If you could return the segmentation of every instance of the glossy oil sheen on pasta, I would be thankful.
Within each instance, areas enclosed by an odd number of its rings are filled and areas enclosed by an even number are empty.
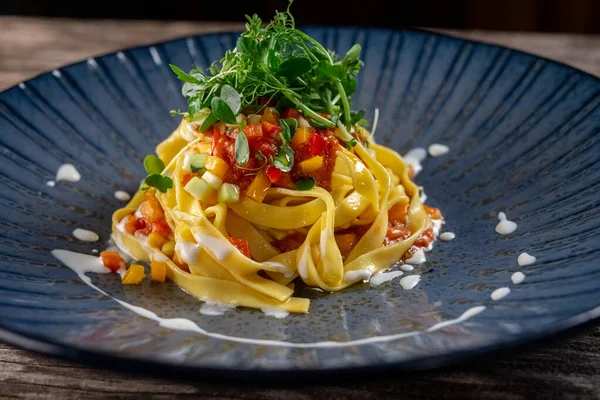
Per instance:
[[[117,210],[112,216],[113,236],[120,247],[136,259],[146,262],[157,260],[167,262],[167,278],[198,298],[210,302],[255,308],[276,309],[304,313],[310,311],[309,299],[294,297],[294,279],[300,279],[308,285],[328,291],[339,291],[397,263],[432,223],[419,198],[419,188],[410,180],[410,168],[395,151],[371,142],[368,148],[359,143],[350,151],[342,147],[337,151],[330,192],[318,186],[302,191],[271,186],[263,202],[257,202],[246,196],[241,196],[238,202],[210,204],[197,200],[184,189],[182,182],[185,154],[190,150],[210,152],[211,137],[192,129],[184,116],[179,127],[156,148],[156,153],[166,166],[163,175],[172,178],[175,186],[164,193],[155,192],[174,235],[176,255],[187,263],[189,272],[181,268],[157,247],[152,247],[144,236],[128,233],[123,227],[122,220],[135,212],[144,200],[144,191],[138,191],[124,208]],[[388,211],[396,204],[408,205],[406,226],[410,231],[410,237],[383,246],[388,227]],[[334,236],[334,232],[358,225],[371,225],[350,252],[343,258]],[[281,252],[271,244],[276,238],[285,236],[291,232],[306,233],[304,241],[296,250]],[[248,240],[253,258],[246,257],[228,240],[229,236]]]

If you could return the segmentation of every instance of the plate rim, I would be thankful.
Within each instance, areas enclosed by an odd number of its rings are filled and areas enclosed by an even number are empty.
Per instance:
[[[552,343],[561,338],[567,338],[592,327],[600,326],[600,306],[557,321],[541,332],[533,332],[524,337],[511,337],[507,340],[435,355],[395,361],[381,361],[367,366],[342,366],[324,369],[310,368],[285,368],[281,369],[261,368],[228,368],[216,366],[209,367],[178,364],[162,360],[121,356],[113,353],[81,347],[40,335],[33,334],[0,321],[0,342],[39,354],[78,363],[83,366],[156,377],[165,377],[188,381],[192,379],[215,379],[219,381],[235,378],[237,383],[245,383],[267,385],[293,384],[308,381],[330,383],[340,377],[347,381],[348,373],[361,380],[376,375],[384,377],[388,374],[401,371],[410,375],[423,371],[439,370],[477,359],[490,359],[500,354],[515,353],[536,346]],[[532,57],[588,77],[600,85],[600,77],[569,64],[508,46],[462,37],[455,34],[416,27],[397,28],[353,25],[343,26],[311,25],[297,28],[318,30],[339,29],[390,32],[410,32],[439,37],[444,39],[509,51],[522,56]],[[0,101],[8,92],[18,89],[20,85],[40,79],[56,71],[85,63],[89,60],[113,56],[120,52],[140,50],[169,44],[193,38],[239,34],[242,30],[224,30],[188,35],[181,35],[165,40],[128,47],[124,47],[91,56],[41,72],[0,91]]]

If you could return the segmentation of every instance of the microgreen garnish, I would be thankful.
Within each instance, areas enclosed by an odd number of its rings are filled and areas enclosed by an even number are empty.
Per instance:
[[[281,146],[280,146],[273,160],[273,165],[277,168],[284,172],[289,172],[293,168],[294,162],[294,153],[292,149],[285,143]]]
[[[150,187],[153,187],[160,191],[160,192],[165,193],[168,189],[173,187],[173,182],[171,178],[163,176],[159,174],[153,174],[146,177],[144,183]]]
[[[357,144],[358,143],[356,139],[353,138],[345,142],[345,148],[351,151]]]
[[[171,178],[167,177],[161,175],[165,167],[164,162],[157,157],[151,154],[145,157],[143,162],[145,170],[148,175],[144,180],[144,183],[149,187],[153,187],[164,193],[169,189],[173,187],[173,182]]]
[[[211,102],[212,113],[217,119],[230,124],[235,124],[237,123],[235,115],[230,107],[224,100],[219,97],[214,97]]]
[[[306,177],[300,177],[296,182],[296,189],[300,191],[310,190],[311,189],[315,186],[316,182],[314,178],[309,176],[304,176]]]
[[[172,64],[171,69],[184,84],[182,90],[188,101],[188,113],[191,118],[203,108],[210,107],[212,112],[202,125],[201,130],[205,131],[217,120],[230,124],[236,124],[235,117],[243,108],[257,106],[259,98],[270,98],[277,102],[278,109],[295,107],[322,129],[335,127],[336,119],[343,115],[344,126],[350,131],[354,120],[351,113],[350,98],[356,89],[356,76],[362,66],[359,45],[354,45],[340,61],[335,53],[326,49],[315,39],[295,28],[295,23],[288,6],[288,11],[277,13],[271,22],[264,24],[258,16],[247,17],[246,29],[237,40],[235,49],[226,52],[223,58],[204,73],[196,66],[188,74]],[[319,113],[326,113],[333,116],[329,120]]]
[[[280,119],[279,123],[283,130],[280,134],[283,143],[290,143],[292,135],[290,127],[285,119]]]
[[[205,170],[204,166],[207,155],[207,154],[202,153],[200,154],[194,154],[190,159],[190,168],[193,173],[204,172]]]
[[[235,157],[238,164],[243,166],[249,161],[250,152],[247,138],[242,130],[239,130],[236,137],[235,142]]]
[[[290,130],[290,137],[293,137],[296,132],[298,128],[298,121],[294,118],[287,118],[284,120],[288,126]]]
[[[154,155],[150,154],[145,157],[143,163],[145,169],[148,174],[161,174],[165,166],[164,165],[163,161]]]

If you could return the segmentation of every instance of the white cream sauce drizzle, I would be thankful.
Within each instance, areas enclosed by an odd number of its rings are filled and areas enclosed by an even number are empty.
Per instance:
[[[298,265],[298,272],[302,279],[306,280],[309,277],[308,272],[308,267],[307,263],[308,263],[307,259],[308,247],[305,246],[305,250],[303,251],[300,259]]]
[[[135,219],[136,218],[143,218],[143,215],[141,211],[143,205],[144,206],[147,202],[145,201],[141,203],[140,204],[134,214]]]
[[[99,235],[92,231],[79,228],[76,228],[72,233],[74,237],[82,241],[91,242],[95,242],[99,240]]]
[[[414,270],[414,266],[408,264],[404,264],[400,266],[400,269],[405,272],[409,272]]]
[[[231,246],[227,243],[222,240],[209,235],[204,234],[200,232],[195,232],[193,235],[198,245],[214,255],[217,260],[224,260],[231,252]]]
[[[513,273],[511,277],[513,284],[519,284],[523,282],[525,278],[525,276],[522,272],[518,271],[518,272]]]
[[[400,284],[404,290],[410,290],[414,288],[420,281],[421,279],[420,275],[410,275],[405,277],[400,280]]]
[[[420,335],[422,332],[415,331],[390,335],[371,337],[343,342],[331,341],[326,341],[307,343],[298,343],[273,340],[266,340],[230,336],[206,331],[191,320],[183,318],[161,318],[155,313],[146,309],[128,303],[113,297],[92,283],[90,278],[84,274],[87,272],[107,273],[111,271],[102,265],[100,258],[63,250],[53,250],[51,254],[76,273],[82,281],[93,289],[110,298],[122,306],[139,315],[157,322],[159,326],[171,329],[195,332],[212,338],[240,343],[292,348],[338,348],[391,341]],[[424,331],[431,332],[439,330],[445,327],[461,323],[484,311],[486,306],[476,306],[465,311],[457,318],[437,323]]]
[[[72,164],[67,163],[60,166],[57,172],[56,177],[56,182],[63,180],[64,181],[76,182],[81,179],[81,175],[77,170]]]
[[[289,317],[289,312],[285,310],[281,309],[269,308],[261,308],[261,310],[265,315],[274,317],[278,319],[282,319],[287,317],[288,315]]]
[[[414,175],[415,177],[423,169],[421,163],[427,156],[427,151],[423,148],[416,148],[412,149],[404,155],[402,157],[404,161],[413,167]]]
[[[515,222],[508,220],[505,213],[504,212],[500,212],[499,214],[498,212],[498,218],[500,222],[496,225],[495,230],[498,233],[504,235],[509,234],[513,232],[517,229],[517,225]]]
[[[441,144],[434,143],[428,147],[428,151],[429,153],[432,157],[436,157],[447,154],[449,151],[449,147],[445,145]]]
[[[262,263],[273,267],[274,267],[287,278],[292,278],[290,277],[294,276],[294,271],[289,268],[285,265],[281,263],[277,262],[270,261],[266,261]]]
[[[177,253],[186,264],[195,264],[200,250],[201,249],[199,245],[195,243],[183,241],[184,240],[178,240],[175,246],[175,250]]]
[[[56,184],[57,183],[53,180],[49,180],[51,181],[47,181],[46,185],[50,187],[54,187]]]
[[[236,305],[222,304],[218,304],[210,302],[205,302],[201,307],[199,312],[203,315],[209,316],[213,316],[222,315],[226,312],[236,308]]]
[[[349,271],[345,272],[344,276],[345,280],[349,282],[357,280],[357,279],[362,280],[369,280],[372,274],[372,272],[367,270],[351,270],[353,271]]]
[[[127,201],[130,200],[131,197],[127,192],[123,191],[117,191],[114,193],[114,197],[119,200],[123,201]]]
[[[445,241],[450,241],[454,239],[455,238],[455,234],[452,232],[444,232],[439,236],[440,240]]]
[[[532,256],[525,252],[522,252],[518,257],[517,261],[519,266],[523,266],[530,265],[536,262],[536,257]]]
[[[370,280],[371,285],[378,286],[393,279],[402,275],[403,275],[403,271],[393,271],[389,272],[379,272],[373,275]]]
[[[404,262],[407,264],[411,264],[418,265],[422,264],[426,262],[426,259],[423,248],[417,248],[417,249],[411,257]]]
[[[492,300],[496,301],[501,299],[508,295],[511,291],[510,288],[506,287],[502,287],[493,291],[491,295]]]

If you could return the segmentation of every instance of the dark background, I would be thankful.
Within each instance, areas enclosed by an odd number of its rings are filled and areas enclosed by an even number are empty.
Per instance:
[[[412,26],[446,28],[551,32],[600,33],[600,0],[415,0],[411,1],[361,0],[295,0],[292,10],[299,25],[351,25],[401,27]],[[0,15],[21,15],[87,18],[164,19],[170,20],[241,21],[245,14],[257,13],[266,20],[272,15],[275,9],[285,9],[287,0],[163,0],[139,2],[123,0],[119,2],[98,0],[63,1],[49,0],[0,0]]]

